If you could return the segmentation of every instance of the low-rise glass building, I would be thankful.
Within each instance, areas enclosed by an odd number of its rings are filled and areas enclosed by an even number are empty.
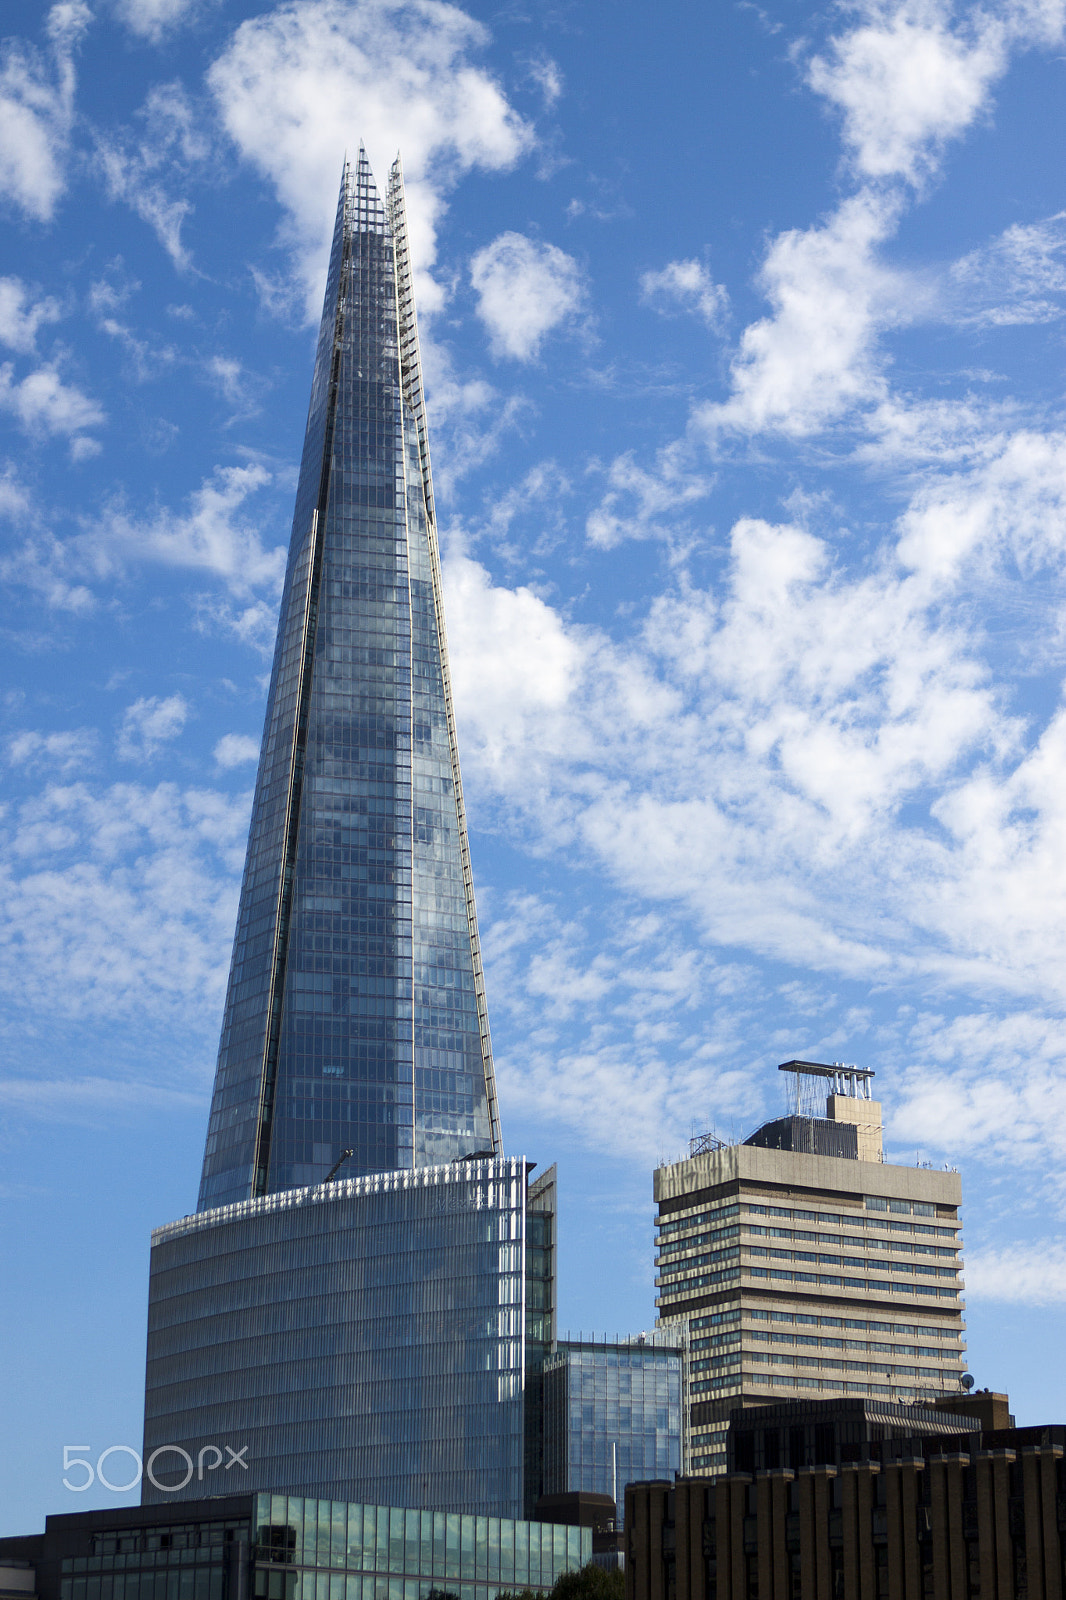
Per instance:
[[[43,1536],[0,1541],[0,1563],[9,1551],[31,1564],[38,1600],[293,1600],[485,1600],[526,1588],[545,1594],[565,1571],[578,1569],[591,1559],[591,1533],[586,1529],[493,1517],[348,1503],[259,1493],[221,1496],[169,1507],[143,1506],[48,1517]]]

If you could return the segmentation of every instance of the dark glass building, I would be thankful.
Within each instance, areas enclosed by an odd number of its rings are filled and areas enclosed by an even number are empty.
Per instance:
[[[447,661],[431,474],[399,159],[383,204],[362,150],[355,170],[345,167],[334,233],[222,1030],[199,1202],[200,1211],[320,1181],[346,1151],[350,1174],[408,1169],[501,1150],[492,1063]]]

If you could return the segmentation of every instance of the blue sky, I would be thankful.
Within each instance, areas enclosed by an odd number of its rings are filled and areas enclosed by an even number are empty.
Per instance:
[[[273,634],[340,163],[362,137],[380,181],[399,147],[407,178],[456,696],[506,1145],[561,1169],[563,1328],[630,1331],[653,1321],[651,1168],[705,1127],[739,1138],[782,1105],[776,1062],[799,1055],[875,1068],[893,1158],[959,1166],[964,1180],[971,1366],[979,1384],[1010,1390],[1020,1421],[1066,1419],[1059,1326],[1066,1297],[1064,1007],[1066,872],[1066,465],[1062,371],[1066,278],[1062,0],[1008,0],[969,10],[932,0],[805,9],[790,3],[478,5],[300,0],[274,8],[209,0],[8,1],[0,57],[0,645],[0,1066],[4,1401],[0,1531],[31,1532],[50,1513],[131,1498],[63,1488],[62,1446],[139,1444],[149,1228],[193,1208]]]

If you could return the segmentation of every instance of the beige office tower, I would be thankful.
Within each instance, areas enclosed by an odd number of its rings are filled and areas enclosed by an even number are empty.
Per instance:
[[[728,1145],[709,1135],[692,1141],[690,1158],[657,1168],[653,1184],[657,1208],[657,1302],[659,1327],[683,1325],[686,1350],[684,1473],[707,1474],[725,1470],[728,1415],[735,1407],[843,1395],[898,1403],[928,1401],[936,1394],[959,1393],[964,1362],[960,1180],[956,1171],[890,1164],[883,1161],[880,1104],[870,1096],[873,1073],[848,1066],[792,1061],[782,1065],[790,1086],[790,1114],[763,1125],[742,1144]]]

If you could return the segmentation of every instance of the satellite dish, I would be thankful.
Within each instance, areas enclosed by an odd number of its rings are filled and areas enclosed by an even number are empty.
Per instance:
[[[968,1393],[974,1388],[975,1380],[972,1374],[967,1372],[962,1375],[961,1382],[963,1387]]]

